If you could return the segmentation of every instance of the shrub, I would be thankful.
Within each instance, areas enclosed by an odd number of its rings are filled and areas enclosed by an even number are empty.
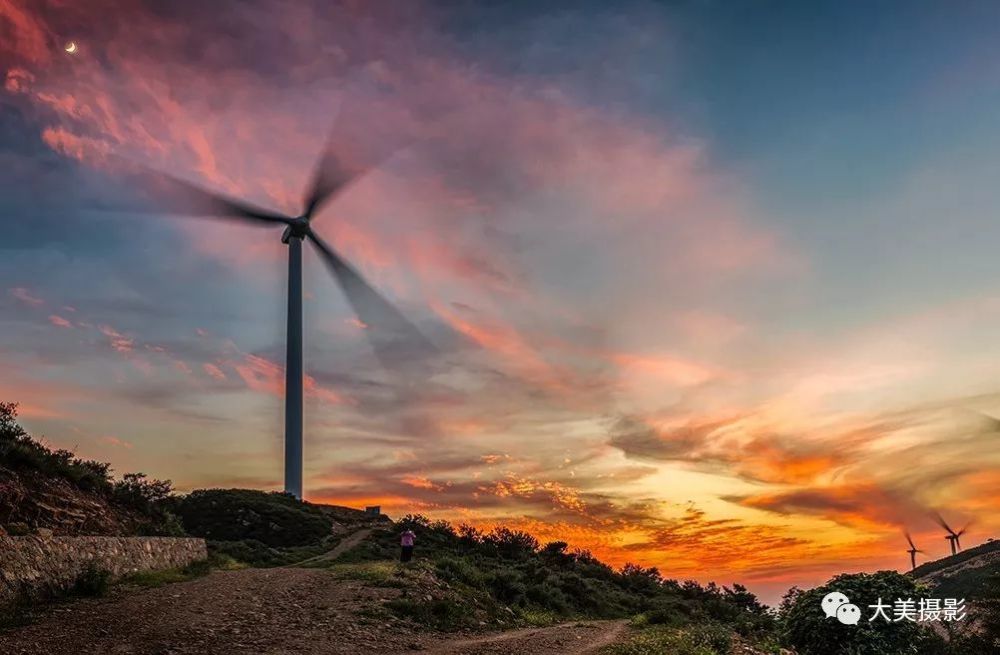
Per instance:
[[[110,589],[111,581],[111,572],[94,567],[89,567],[78,575],[70,591],[70,594],[81,597],[102,597],[107,595]]]
[[[489,579],[488,584],[491,593],[500,601],[507,604],[518,604],[524,601],[527,590],[526,586],[520,573],[516,570],[509,568],[501,568],[492,573]]]
[[[331,534],[332,520],[319,509],[288,494],[236,489],[196,490],[178,501],[176,510],[189,534],[219,541],[235,541],[252,540],[270,547],[290,547],[314,544]]]
[[[531,535],[522,531],[511,530],[502,526],[497,526],[483,538],[483,542],[495,546],[499,556],[511,559],[517,559],[533,553],[539,549],[539,542]]]
[[[556,586],[547,581],[542,583],[529,586],[526,593],[527,598],[530,602],[542,607],[565,615],[571,611],[571,603],[565,594]]]
[[[824,585],[805,591],[794,588],[788,592],[781,603],[780,614],[784,642],[795,648],[800,655],[838,655],[845,652],[854,655],[882,655],[888,653],[928,653],[941,648],[941,640],[931,630],[911,621],[886,621],[879,619],[869,622],[864,618],[856,625],[845,625],[833,618],[826,618],[820,603],[825,595],[834,591],[843,593],[864,612],[870,612],[866,606],[876,603],[879,598],[891,605],[896,598],[919,598],[922,592],[912,578],[893,571],[881,571],[873,574],[845,574],[836,576]]]
[[[0,460],[8,467],[15,471],[34,471],[44,475],[61,477],[80,489],[86,491],[107,491],[110,487],[110,468],[109,464],[76,458],[72,452],[64,449],[53,450],[34,440],[17,422],[17,403],[0,403]]]
[[[465,559],[453,557],[443,557],[436,560],[436,569],[441,577],[450,582],[460,582],[469,586],[478,588],[483,585],[483,577],[481,572],[472,564]]]
[[[451,599],[439,599],[428,601],[401,598],[388,601],[386,606],[399,616],[410,619],[424,626],[444,631],[453,631],[468,627],[471,623],[471,616],[462,605]]]

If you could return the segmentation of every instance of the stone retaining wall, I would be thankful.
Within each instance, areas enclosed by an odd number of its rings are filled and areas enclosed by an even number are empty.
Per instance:
[[[204,539],[155,537],[64,537],[30,536],[16,537],[0,536],[0,609],[26,597],[35,598],[56,594],[73,586],[80,574],[90,569],[110,572],[114,580],[135,572],[175,568],[208,558]]]

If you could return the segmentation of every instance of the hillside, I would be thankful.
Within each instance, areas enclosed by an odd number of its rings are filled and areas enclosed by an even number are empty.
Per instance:
[[[961,551],[955,555],[928,562],[916,568],[911,574],[917,580],[930,586],[936,596],[972,599],[985,599],[990,592],[990,581],[1000,576],[1000,541],[987,541],[981,545]]]
[[[149,480],[142,474],[127,474],[115,481],[108,464],[79,458],[69,451],[51,449],[34,439],[16,422],[17,408],[16,404],[0,403],[0,533],[21,534],[47,529],[58,535],[134,535],[177,534],[181,529],[158,503],[170,494],[169,482]]]

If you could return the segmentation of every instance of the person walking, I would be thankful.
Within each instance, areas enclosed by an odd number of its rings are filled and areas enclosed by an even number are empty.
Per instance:
[[[401,549],[400,562],[408,562],[411,560],[414,547],[415,538],[415,534],[412,530],[406,529],[401,536]]]

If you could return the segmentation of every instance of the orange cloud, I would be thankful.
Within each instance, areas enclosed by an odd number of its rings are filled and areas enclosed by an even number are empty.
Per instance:
[[[442,490],[444,486],[433,482],[426,477],[418,476],[406,476],[401,479],[403,483],[413,487],[421,489],[438,491]]]
[[[522,477],[512,473],[503,480],[498,481],[490,485],[485,485],[478,488],[480,492],[492,494],[500,498],[515,497],[528,499],[542,495],[550,499],[554,506],[577,512],[584,512],[587,508],[578,491],[559,482],[549,481],[542,482]]]

